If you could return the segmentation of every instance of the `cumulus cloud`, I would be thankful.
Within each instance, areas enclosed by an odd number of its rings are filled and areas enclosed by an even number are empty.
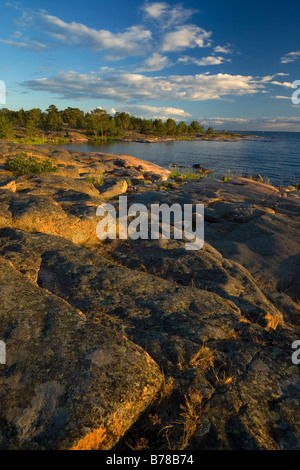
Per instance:
[[[157,20],[158,19],[162,17],[168,10],[169,6],[167,3],[163,2],[158,2],[154,3],[148,3],[144,6],[144,10],[148,16]]]
[[[222,74],[212,75],[208,73],[193,75],[177,75],[150,77],[141,74],[124,72],[107,74],[82,74],[72,71],[70,72],[62,72],[53,77],[26,81],[23,85],[31,90],[53,93],[62,98],[69,99],[117,99],[122,101],[161,100],[199,101],[217,99],[229,96],[235,96],[252,95],[264,90],[266,84],[260,79],[249,76]]]
[[[174,25],[181,24],[187,21],[197,10],[186,8],[179,4],[172,6],[165,2],[161,2],[149,3],[148,2],[144,5],[143,9],[145,13],[145,16],[156,21],[161,26],[165,29],[170,27]]]
[[[162,50],[166,52],[167,51],[178,51],[183,50],[188,48],[203,47],[208,47],[211,43],[210,38],[212,33],[205,30],[195,25],[187,25],[183,26],[177,27],[175,30],[165,34],[163,39]]]
[[[296,60],[300,59],[300,51],[295,51],[297,52],[291,52],[282,57],[280,61],[283,64],[291,63],[296,61]]]
[[[66,22],[42,10],[36,11],[24,11],[18,22],[19,26],[26,28],[30,27],[42,32],[50,37],[53,43],[59,43],[64,46],[73,47],[80,47],[98,51],[108,50],[115,53],[120,57],[143,55],[148,50],[148,46],[152,38],[152,34],[150,30],[141,25],[137,25],[129,27],[123,32],[115,34],[110,31],[103,29],[97,30],[80,23],[74,22]],[[18,48],[18,43],[12,45]]]
[[[75,21],[68,22],[41,9],[17,9],[22,12],[17,21],[18,29],[15,33],[15,37],[3,38],[2,42],[15,48],[41,51],[45,49],[70,48],[80,48],[98,52],[105,52],[105,60],[120,60],[130,57],[145,56],[145,61],[136,71],[158,71],[173,64],[165,54],[191,49],[208,47],[212,46],[212,32],[206,30],[195,24],[188,24],[187,21],[197,10],[186,8],[180,3],[172,5],[166,2],[146,2],[142,8],[144,21],[139,24],[134,25],[121,32],[115,32],[105,29],[96,29]],[[226,61],[217,54],[228,54],[230,51],[228,46],[216,46],[212,54],[197,65],[216,65]],[[37,34],[39,41],[32,36],[32,40],[22,38],[23,30],[30,30],[30,34]]]
[[[217,46],[214,48],[214,52],[217,53],[228,54],[232,52],[230,46],[231,45],[226,45],[228,46]]]
[[[159,113],[163,114],[167,116],[175,116],[189,117],[193,116],[189,113],[184,111],[183,109],[171,107],[157,107],[145,105],[136,105],[135,108],[136,110],[140,110],[149,112],[154,113]]]
[[[200,66],[204,66],[219,65],[225,62],[231,61],[229,60],[231,59],[226,59],[220,56],[216,57],[217,56],[212,56],[204,57],[200,59],[192,58],[194,57],[185,56],[178,59],[178,62],[188,65],[190,64],[194,64]]]
[[[192,117],[192,115],[184,110],[179,108],[169,107],[153,106],[143,105],[128,105],[124,106],[118,107],[118,111],[124,111],[134,115],[139,116],[146,118],[159,118],[165,120],[171,117],[175,120],[184,120],[188,118]]]
[[[172,65],[172,64],[167,56],[164,56],[158,53],[153,53],[148,59],[147,58],[137,70],[136,68],[136,72],[153,71],[158,71],[163,69]]]

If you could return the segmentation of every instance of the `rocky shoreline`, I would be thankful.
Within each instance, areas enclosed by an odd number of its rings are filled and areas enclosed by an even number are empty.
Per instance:
[[[243,140],[262,139],[261,136],[243,134],[241,133],[231,133],[225,134],[220,132],[216,132],[211,135],[205,134],[187,137],[175,137],[171,136],[167,137],[149,136],[142,134],[131,132],[126,132],[125,137],[121,138],[119,137],[95,140],[87,136],[84,131],[69,129],[70,130],[54,131],[48,131],[43,133],[42,137],[37,139],[38,145],[40,140],[45,140],[45,145],[64,143],[89,143],[105,141],[135,142],[140,143],[157,143],[177,141],[215,141],[230,142]],[[19,129],[19,141],[22,143],[30,143],[30,139],[26,141],[26,135]]]
[[[7,363],[0,366],[0,449],[116,449],[120,450],[249,449],[300,449],[299,403],[300,397],[299,367],[292,362],[292,343],[300,338],[300,244],[299,239],[300,191],[288,191],[244,178],[221,181],[209,177],[169,184],[170,171],[131,156],[71,151],[54,146],[35,146],[0,142],[0,339],[6,343]],[[205,204],[205,243],[202,251],[186,252],[182,240],[109,240],[101,242],[96,235],[96,208],[106,200],[117,207],[119,194],[127,195],[129,204]],[[5,162],[23,153],[40,160],[50,159],[57,171],[47,174],[18,176],[6,170]]]
[[[188,141],[210,141],[231,142],[243,140],[262,139],[261,136],[241,134],[235,134],[232,136],[228,136],[224,137],[217,134],[211,136],[205,135],[181,139],[183,138],[169,137],[151,137],[147,138],[145,137],[136,137],[117,139],[118,141],[125,142],[149,143],[157,143],[177,141],[183,141],[181,140]]]

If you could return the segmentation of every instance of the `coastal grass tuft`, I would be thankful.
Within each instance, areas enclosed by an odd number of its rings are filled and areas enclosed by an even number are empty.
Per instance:
[[[190,360],[188,364],[189,368],[200,368],[206,371],[209,367],[213,367],[214,360],[216,355],[215,351],[210,350],[209,348],[204,345],[200,348],[200,349]]]
[[[19,176],[23,175],[27,175],[47,173],[53,172],[57,171],[57,167],[53,165],[51,161],[47,159],[42,162],[40,162],[37,158],[27,155],[27,153],[23,153],[12,159],[6,158],[5,166],[6,170],[10,171],[14,174]]]
[[[215,375],[215,386],[223,389],[224,388],[230,384],[233,380],[235,376],[233,375],[235,374],[227,374],[226,372],[220,373],[219,373],[215,371],[214,373]]]
[[[96,175],[92,175],[86,176],[85,180],[89,183],[93,184],[96,187],[102,186],[104,183],[104,179],[103,174],[98,174]]]
[[[179,442],[176,446],[174,450],[184,450],[189,444],[191,439],[201,424],[204,410],[204,397],[198,389],[194,390],[190,389],[188,394],[185,397],[185,404],[180,405],[181,411],[181,424],[183,427],[183,432]]]
[[[225,174],[220,177],[220,180],[226,182],[227,182],[234,178],[238,176],[237,174],[233,174],[231,170],[228,170]]]
[[[199,179],[200,177],[200,175],[193,172],[180,172],[179,170],[175,170],[171,172],[170,179],[177,180],[185,181],[195,179]]]

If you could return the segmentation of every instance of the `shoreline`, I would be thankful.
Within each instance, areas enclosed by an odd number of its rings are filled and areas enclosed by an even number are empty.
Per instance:
[[[290,399],[298,379],[298,367],[292,361],[292,344],[299,333],[299,234],[300,190],[292,194],[258,182],[238,177],[227,182],[209,178],[169,184],[170,172],[150,162],[126,155],[81,152],[48,145],[32,146],[0,142],[0,267],[0,277],[2,334],[8,353],[8,367],[2,366],[2,380],[8,400],[2,400],[2,410],[9,423],[22,413],[16,433],[8,434],[4,425],[0,448],[57,449],[125,450],[136,445],[141,436],[147,436],[149,448],[169,452],[169,444],[180,449],[185,430],[182,424],[183,413],[192,405],[197,417],[205,413],[205,434],[198,432],[191,435],[188,443],[191,448],[214,448],[216,442],[215,423],[223,420],[226,411],[226,426],[220,427],[218,439],[222,448],[231,449],[227,429],[234,429],[233,442],[237,434],[257,440],[257,449],[279,449],[283,441],[272,432],[278,424],[278,415],[269,410],[271,392],[276,404],[283,404],[282,418],[290,429],[294,425],[297,402]],[[185,237],[152,237],[151,223],[145,227],[146,237],[121,239],[116,234],[102,240],[99,207],[114,211],[115,226],[121,227],[123,212],[119,210],[121,195],[127,198],[134,218],[142,207],[150,210],[153,203],[168,208],[205,205],[202,223],[206,226],[202,251],[187,249]],[[171,441],[158,431],[166,416],[172,424]],[[31,175],[21,171],[36,162],[43,163],[46,171]],[[249,449],[249,440],[244,438],[235,447]],[[43,423],[43,431],[37,439],[36,428],[32,423]],[[192,220],[196,229],[201,219],[195,216]],[[234,407],[237,395],[243,399]],[[243,403],[249,404],[245,415]],[[49,406],[48,396],[54,397]]]
[[[58,145],[66,143],[89,143],[89,144],[105,142],[126,142],[149,143],[156,143],[186,141],[190,142],[197,141],[205,141],[236,142],[257,139],[265,139],[261,136],[244,134],[243,133],[221,132],[217,131],[210,135],[208,134],[189,135],[180,137],[174,136],[161,136],[139,134],[135,133],[131,134],[129,132],[124,137],[106,138],[92,139],[86,136],[84,132],[76,130],[69,130],[50,132],[38,137],[28,138],[21,133],[11,141],[18,144],[41,145]],[[0,138],[0,142],[6,140]]]
[[[145,171],[154,170],[160,170],[169,181],[172,173],[174,174],[172,183],[176,184],[184,181],[193,180],[197,180],[205,178],[209,176],[216,181],[228,182],[237,178],[243,178],[255,182],[267,185],[280,190],[288,192],[298,191],[300,186],[300,181],[293,185],[283,182],[276,184],[270,178],[261,176],[260,171],[254,174],[250,174],[244,171],[239,172],[237,171],[229,170],[223,174],[216,176],[216,170],[206,168],[200,163],[187,165],[173,164],[166,167],[156,164],[146,159],[126,154],[117,154],[106,152],[82,152],[78,150],[66,150],[72,154],[79,154],[89,156],[91,159],[98,158],[109,161],[119,161],[118,165],[122,167],[134,164],[138,166],[144,167]],[[18,143],[0,139],[0,154],[3,146],[15,146],[17,151],[14,155],[25,153],[28,157],[35,156],[39,156],[40,153],[38,149],[43,149],[42,155],[46,151],[50,155],[54,152],[59,152],[59,149],[64,149],[63,144],[36,144]],[[120,161],[124,162],[121,165]],[[0,174],[3,172],[0,169]]]
[[[240,134],[236,133],[231,137],[226,137],[216,134],[212,136],[207,136],[205,135],[187,138],[169,137],[164,137],[134,138],[112,139],[113,140],[124,142],[150,143],[157,143],[168,142],[177,141],[175,142],[186,141],[190,142],[197,141],[209,141],[232,142],[244,140],[263,139],[263,136]]]

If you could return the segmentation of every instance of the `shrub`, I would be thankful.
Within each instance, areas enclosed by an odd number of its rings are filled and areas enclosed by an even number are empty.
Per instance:
[[[198,179],[200,178],[199,174],[197,174],[193,172],[181,172],[177,170],[176,170],[171,173],[170,178],[171,179],[175,180],[186,181],[194,179]]]
[[[23,153],[12,159],[6,159],[5,166],[6,170],[13,172],[16,175],[26,175],[48,173],[57,171],[57,167],[53,165],[49,159],[44,160],[46,161],[41,162],[37,159],[33,157],[28,157],[27,153]]]
[[[97,175],[93,176],[87,176],[85,179],[87,182],[92,184],[96,187],[98,186],[102,186],[104,182],[103,175]]]
[[[220,180],[224,182],[227,182],[234,178],[233,175],[232,175],[228,173],[224,174],[224,175],[220,177]]]

